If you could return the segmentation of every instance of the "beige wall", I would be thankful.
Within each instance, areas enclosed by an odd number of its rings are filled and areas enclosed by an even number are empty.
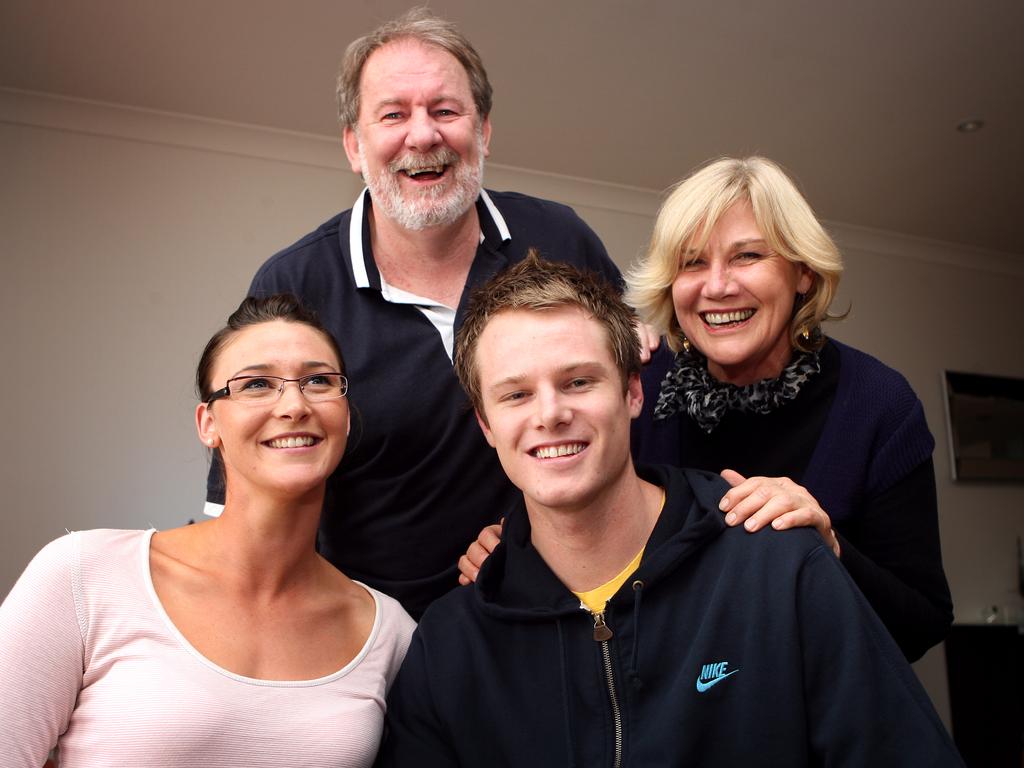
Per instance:
[[[0,472],[7,503],[0,545],[0,595],[6,593],[34,551],[67,528],[173,526],[199,514],[204,493],[206,458],[192,427],[191,375],[201,347],[244,293],[253,272],[264,259],[351,203],[361,186],[345,165],[339,143],[327,139],[0,90],[0,248],[4,269],[0,289],[7,325],[2,351],[9,376],[2,407],[7,431]],[[1024,486],[961,485],[950,482],[939,374],[947,368],[1024,377],[1019,329],[1024,323],[1024,257],[979,252],[836,224],[831,229],[845,249],[847,270],[838,306],[852,303],[852,315],[831,332],[903,371],[923,400],[938,445],[936,453],[944,557],[960,622],[976,621],[987,604],[1019,604],[1014,571],[1015,537],[1024,534]],[[497,189],[513,189],[570,203],[595,229],[623,268],[643,249],[660,194],[490,165],[486,184]],[[941,648],[916,667],[943,715],[947,713]]]

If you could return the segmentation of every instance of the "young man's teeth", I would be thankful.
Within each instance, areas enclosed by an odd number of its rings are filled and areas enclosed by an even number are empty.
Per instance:
[[[274,439],[267,443],[273,448],[291,448],[311,446],[315,443],[315,439],[310,436],[302,436],[298,437],[290,437]]]
[[[585,445],[581,444],[564,444],[556,446],[547,446],[536,449],[535,456],[539,458],[552,458],[570,455],[574,455],[582,451]]]
[[[706,322],[712,325],[719,325],[743,321],[754,315],[754,310],[749,309],[729,312],[707,312],[703,315]]]

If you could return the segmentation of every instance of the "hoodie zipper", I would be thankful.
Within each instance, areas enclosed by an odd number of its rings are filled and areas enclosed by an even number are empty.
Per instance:
[[[613,635],[611,630],[605,622],[604,612],[593,613],[594,625],[594,640],[600,643],[606,682],[613,716],[614,740],[614,753],[613,768],[621,768],[622,762],[623,732],[621,713],[616,689],[611,657],[609,642]]]

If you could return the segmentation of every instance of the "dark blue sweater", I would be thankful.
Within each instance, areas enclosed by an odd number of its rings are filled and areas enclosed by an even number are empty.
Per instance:
[[[476,586],[448,594],[426,611],[389,698],[386,737],[378,763],[383,766],[612,766],[618,753],[624,766],[741,766],[745,765],[958,766],[962,764],[932,706],[904,658],[846,572],[813,531],[765,532],[755,537],[724,526],[716,505],[726,486],[712,473],[658,467],[641,471],[644,478],[666,488],[667,500],[638,570],[608,604],[605,617],[613,637],[601,643],[594,639],[593,619],[548,568],[530,543],[530,521],[521,507],[508,518],[504,541],[486,563]]]
[[[842,544],[842,561],[911,662],[944,638],[953,618],[950,594],[942,567],[934,476],[931,455],[934,444],[921,403],[903,376],[871,356],[830,339],[821,354],[822,373],[808,382],[795,400],[768,414],[730,412],[710,435],[703,432],[685,412],[657,421],[652,418],[661,383],[674,358],[667,348],[659,351],[643,373],[645,408],[633,425],[632,448],[636,461],[719,471],[727,467],[746,475],[787,476],[806,487],[830,516]]]

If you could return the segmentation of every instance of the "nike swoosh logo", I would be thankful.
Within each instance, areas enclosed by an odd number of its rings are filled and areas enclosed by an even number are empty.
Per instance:
[[[719,677],[713,679],[703,683],[698,676],[696,683],[696,690],[701,693],[706,691],[723,680],[740,670],[733,670]]]

